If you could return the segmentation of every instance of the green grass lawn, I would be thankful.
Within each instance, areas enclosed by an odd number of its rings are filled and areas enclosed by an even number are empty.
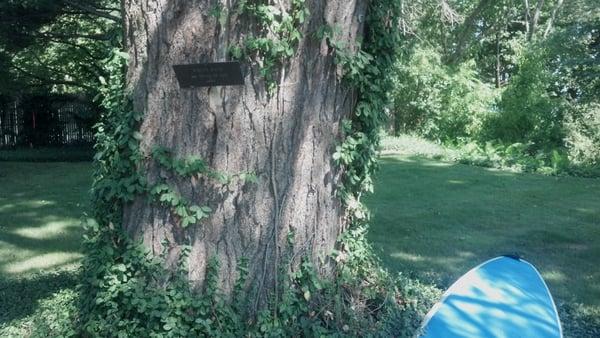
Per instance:
[[[559,303],[578,304],[576,320],[563,317],[570,332],[593,332],[588,328],[579,331],[572,326],[600,323],[600,179],[591,179],[518,174],[406,156],[384,156],[375,194],[367,201],[374,213],[370,238],[385,265],[392,271],[411,275],[445,288],[466,271],[484,260],[504,253],[518,252],[538,267]],[[23,336],[34,326],[41,307],[46,316],[73,299],[72,289],[78,280],[74,270],[81,258],[80,243],[80,216],[88,207],[88,190],[91,183],[91,163],[32,163],[0,162],[0,336]]]
[[[0,149],[0,162],[8,161],[9,162],[89,162],[93,159],[94,151],[91,146],[67,146],[65,147],[43,147],[31,148],[23,147],[12,149]]]
[[[445,288],[471,268],[492,257],[507,253],[519,253],[539,269],[559,303],[580,304],[584,312],[590,312],[600,315],[600,179],[592,179],[569,177],[553,177],[530,174],[520,174],[426,159],[418,156],[383,156],[375,194],[367,202],[374,214],[369,236],[384,264],[393,272],[402,272]]]
[[[0,162],[0,336],[12,335],[17,336],[26,332],[27,318],[39,307],[39,303],[62,289],[73,288],[77,281],[73,271],[81,259],[81,232],[80,219],[84,211],[89,208],[88,193],[91,183],[91,163],[40,163]],[[12,326],[12,331],[2,330]]]

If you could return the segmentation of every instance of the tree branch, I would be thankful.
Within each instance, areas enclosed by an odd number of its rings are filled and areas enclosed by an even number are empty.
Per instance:
[[[92,51],[88,48],[79,44],[66,40],[56,39],[50,38],[49,41],[59,44],[64,44],[76,48],[84,53],[91,59],[95,61],[95,62],[100,61],[105,59],[105,56],[98,56],[94,55]]]
[[[476,26],[475,24],[481,13],[490,5],[495,2],[491,0],[480,0],[477,6],[464,21],[462,28],[459,32],[458,40],[456,47],[455,52],[451,55],[450,60],[451,63],[456,63],[461,59],[464,52],[468,44],[469,39],[468,38],[473,32]]]
[[[63,85],[72,86],[92,91],[96,90],[94,88],[74,81],[62,80],[58,80],[46,78],[39,76],[27,71],[24,69],[12,63],[12,67],[26,76],[37,80],[42,82],[42,84],[51,85]]]
[[[550,19],[548,20],[546,28],[544,33],[543,36],[545,38],[547,37],[552,28],[552,26],[556,18],[558,12],[563,3],[563,0],[558,0],[557,3],[554,8]]]
[[[536,7],[530,26],[529,33],[526,40],[530,41],[532,40],[534,35],[537,24],[539,20],[539,19],[544,2],[544,0],[538,0]]]
[[[94,15],[108,19],[116,22],[119,23],[121,22],[121,18],[108,13],[102,11],[97,8],[72,0],[62,0],[62,2],[68,5],[84,11]]]
[[[524,0],[525,13],[525,17],[524,19],[526,31],[526,35],[529,36],[530,28],[531,13],[530,10],[529,6],[529,2],[528,0]]]
[[[109,39],[108,35],[106,34],[98,34],[92,35],[86,34],[68,33],[70,34],[50,33],[41,33],[36,35],[36,37],[38,37],[50,39],[59,39],[80,38],[101,41],[108,41]]]

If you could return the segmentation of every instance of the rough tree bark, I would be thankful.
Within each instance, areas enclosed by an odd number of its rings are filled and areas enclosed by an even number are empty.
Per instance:
[[[256,172],[259,179],[257,184],[237,182],[225,185],[206,179],[183,179],[161,169],[150,158],[145,162],[150,183],[163,177],[185,197],[196,204],[210,206],[214,211],[208,219],[183,230],[169,210],[140,198],[124,209],[124,227],[133,238],[140,239],[157,255],[162,249],[163,239],[171,241],[170,258],[176,257],[182,245],[188,243],[192,246],[189,262],[189,279],[195,287],[203,284],[208,258],[215,257],[219,260],[221,285],[226,293],[232,290],[237,276],[236,269],[242,256],[249,260],[249,277],[246,288],[257,302],[263,304],[267,296],[276,289],[276,273],[294,268],[302,257],[308,257],[324,276],[330,264],[321,260],[334,246],[338,236],[345,228],[344,208],[334,194],[340,173],[332,161],[332,153],[341,136],[340,121],[349,115],[356,101],[355,94],[340,82],[339,70],[326,43],[315,38],[313,33],[325,24],[341,29],[339,38],[355,49],[355,41],[362,35],[366,0],[308,0],[306,4],[312,16],[302,28],[304,34],[296,53],[276,76],[280,81],[277,93],[268,95],[255,63],[244,61],[245,85],[237,87],[219,87],[180,90],[171,66],[175,64],[227,61],[229,47],[241,42],[250,32],[250,19],[235,12],[236,0],[125,0],[125,28],[130,59],[128,81],[133,92],[134,108],[146,113],[140,131],[143,135],[142,150],[148,154],[155,144],[169,148],[178,156],[198,155],[203,157],[212,169],[229,173]],[[230,14],[225,22],[210,14],[217,5]],[[289,9],[291,1],[275,1],[274,5]],[[287,241],[292,234],[293,244]]]

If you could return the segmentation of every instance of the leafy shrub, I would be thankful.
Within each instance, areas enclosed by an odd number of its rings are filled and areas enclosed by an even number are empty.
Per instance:
[[[600,166],[600,104],[596,103],[591,103],[574,108],[566,118],[566,135],[565,142],[568,149],[569,159],[574,163],[585,166]]]
[[[478,80],[475,63],[471,61],[462,63],[456,67],[447,66],[442,63],[441,56],[438,52],[430,48],[415,48],[409,58],[398,63],[393,96],[394,102],[392,110],[394,121],[394,129],[396,133],[409,133],[413,132],[433,140],[439,140],[446,143],[455,143],[458,139],[475,138],[479,133],[485,120],[493,109],[496,93],[490,86]]]
[[[548,57],[545,50],[540,47],[536,47],[525,53],[521,58],[518,71],[502,94],[499,104],[499,111],[486,121],[484,131],[480,140],[499,140],[504,144],[521,143],[530,143],[535,150],[557,148],[562,147],[564,134],[562,126],[564,107],[564,100],[548,90],[553,78],[547,65]]]
[[[77,306],[79,294],[73,289],[65,289],[56,293],[49,299],[41,301],[38,309],[34,315],[32,323],[34,328],[31,337],[68,337],[75,336],[77,331]]]
[[[499,143],[487,142],[483,145],[472,142],[461,147],[459,151],[459,163],[467,164],[505,169],[518,172],[535,172],[547,175],[553,175],[568,174],[570,170],[571,166],[565,151],[560,149],[554,149],[549,151],[537,150],[533,143],[524,144],[522,143],[517,143],[506,145]]]
[[[0,337],[66,337],[74,335],[77,322],[77,300],[80,294],[74,289],[80,276],[77,271],[65,270],[35,275],[31,277],[15,279],[11,278],[0,278],[0,328]]]
[[[395,89],[392,95],[394,101],[392,111],[394,122],[394,129],[396,133],[402,133],[415,132],[421,135],[428,133],[433,127],[433,120],[436,113],[442,109],[441,96],[446,75],[442,63],[440,54],[431,49],[419,48],[409,55],[398,61],[395,79]]]
[[[244,267],[238,268],[238,281],[231,302],[220,291],[217,278],[218,263],[214,259],[208,263],[206,284],[202,290],[191,290],[185,266],[186,253],[180,259],[181,270],[167,271],[164,267],[164,257],[154,257],[140,244],[132,243],[115,232],[98,226],[96,222],[88,222],[86,244],[90,253],[85,260],[84,282],[82,286],[81,319],[83,335],[99,336],[148,337],[173,337],[196,336],[227,337],[350,336],[381,336],[412,337],[426,312],[439,297],[438,289],[404,278],[394,278],[381,268],[365,238],[365,228],[361,227],[347,231],[340,240],[340,249],[330,257],[336,262],[335,277],[331,279],[321,279],[309,262],[302,263],[297,271],[280,275],[283,288],[279,302],[258,313],[255,318],[247,321],[243,320],[249,301],[241,290],[246,276]],[[99,243],[105,243],[106,236],[118,241],[127,241],[128,245],[97,250]]]
[[[449,84],[444,89],[442,93],[442,100],[444,108],[439,114],[437,122],[437,129],[429,137],[435,139],[439,139],[445,143],[458,143],[462,139],[470,139],[477,138],[481,131],[484,122],[495,108],[496,93],[490,86],[479,81],[475,68],[475,64],[472,60],[461,64],[453,71],[450,72]]]
[[[382,138],[380,150],[387,153],[423,156],[429,158],[485,167],[495,168],[518,172],[533,172],[546,175],[568,175],[586,177],[600,177],[600,165],[583,165],[572,162],[566,148],[544,149],[537,149],[533,143],[520,143],[506,144],[490,141],[483,143],[472,141],[463,144],[453,145],[442,145],[415,135],[407,135],[391,136],[387,135]]]

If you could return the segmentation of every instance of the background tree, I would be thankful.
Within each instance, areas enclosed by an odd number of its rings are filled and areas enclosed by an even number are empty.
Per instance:
[[[0,3],[0,59],[8,81],[0,87],[0,93],[5,95],[17,92],[85,93],[92,98],[98,93],[99,78],[106,75],[101,66],[102,60],[108,57],[108,52],[115,39],[119,39],[120,9],[118,1],[110,0],[81,1],[75,0],[53,1],[43,0],[21,1],[8,0]]]
[[[556,167],[556,162],[567,163],[567,158],[580,164],[593,165],[597,162],[596,155],[590,155],[586,161],[582,161],[581,150],[592,144],[597,145],[591,131],[598,129],[583,120],[583,114],[590,121],[596,121],[593,103],[598,102],[598,30],[598,5],[586,0],[570,1],[457,1],[445,2],[459,20],[442,28],[432,29],[431,21],[437,16],[436,9],[445,7],[426,2],[421,5],[431,9],[418,16],[414,16],[411,44],[406,44],[397,68],[394,115],[396,132],[415,132],[434,140],[455,145],[473,143],[473,147],[489,153],[484,147],[503,153],[506,148],[519,149],[520,155],[544,167]],[[460,91],[461,84],[471,83],[467,91]],[[489,85],[493,85],[497,90],[489,91]],[[465,72],[474,63],[471,72]]]

